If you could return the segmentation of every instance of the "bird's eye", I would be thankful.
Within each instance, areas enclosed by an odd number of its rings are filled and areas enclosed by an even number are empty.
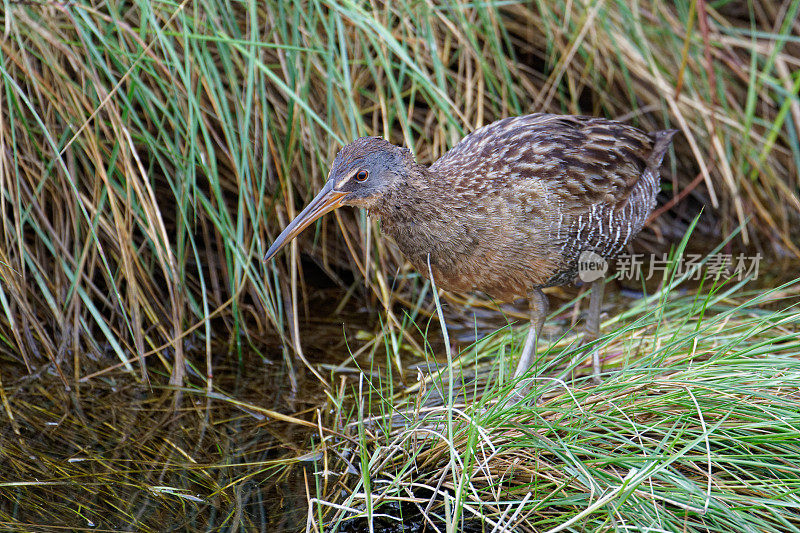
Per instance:
[[[367,170],[359,170],[355,176],[356,180],[360,182],[367,180],[369,174]]]

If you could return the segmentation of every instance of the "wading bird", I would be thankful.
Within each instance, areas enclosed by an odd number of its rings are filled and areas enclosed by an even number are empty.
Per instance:
[[[655,205],[660,179],[658,170],[676,129],[647,133],[619,122],[599,118],[545,114],[534,114],[500,120],[474,131],[429,167],[415,162],[410,151],[377,137],[361,137],[338,151],[324,187],[308,206],[285,228],[266,253],[265,261],[274,257],[283,246],[321,216],[341,206],[361,207],[380,219],[382,231],[393,238],[408,261],[425,277],[431,272],[438,287],[454,291],[479,290],[501,301],[527,295],[531,325],[514,377],[520,377],[533,364],[538,338],[550,306],[542,288],[574,282],[582,259],[606,260],[618,254],[640,230]],[[586,330],[592,338],[598,334],[604,279],[593,281]],[[596,380],[601,370],[597,350],[593,351],[593,370]]]

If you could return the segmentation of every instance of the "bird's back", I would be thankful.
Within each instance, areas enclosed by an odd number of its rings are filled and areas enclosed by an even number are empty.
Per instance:
[[[429,168],[443,209],[440,221],[428,220],[429,224],[440,224],[448,236],[447,241],[433,245],[433,271],[443,287],[458,290],[479,289],[499,298],[522,296],[532,288],[569,283],[576,277],[578,258],[583,251],[590,250],[605,258],[616,255],[641,228],[654,206],[659,186],[659,167],[675,130],[647,134],[623,123],[597,118],[540,114],[500,120],[477,130],[466,137]],[[403,249],[403,238],[394,236]]]

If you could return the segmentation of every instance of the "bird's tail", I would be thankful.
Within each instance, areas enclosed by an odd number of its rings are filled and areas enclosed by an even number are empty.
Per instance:
[[[671,129],[667,130],[658,131],[652,134],[654,141],[653,149],[647,160],[648,167],[654,170],[659,168],[665,154],[668,149],[673,137],[679,130]]]
[[[660,188],[660,166],[673,137],[679,131],[674,129],[659,131],[651,134],[654,144],[651,152],[647,159],[647,167],[636,184],[629,201],[631,211],[626,222],[629,228],[628,235],[635,235],[642,227],[656,204],[656,197]]]

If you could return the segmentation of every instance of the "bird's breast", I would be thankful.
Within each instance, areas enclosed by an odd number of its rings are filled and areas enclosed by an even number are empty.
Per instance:
[[[462,292],[478,290],[500,300],[508,300],[526,295],[532,287],[545,284],[557,266],[558,258],[548,246],[546,237],[539,222],[518,213],[512,213],[513,209],[499,201],[492,208],[485,198],[480,210],[465,204],[451,205],[446,211],[441,208],[419,213],[415,206],[400,210],[396,213],[383,213],[381,217],[381,230],[394,240],[407,260],[424,276],[429,277],[428,261],[437,286],[446,290]]]

